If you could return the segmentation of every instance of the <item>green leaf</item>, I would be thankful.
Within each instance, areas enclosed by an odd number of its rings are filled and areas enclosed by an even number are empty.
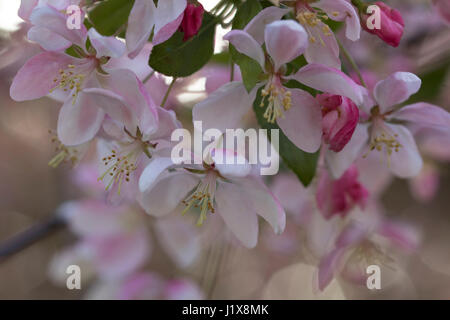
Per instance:
[[[261,99],[260,88],[253,106],[258,122],[263,129],[268,129],[269,137],[270,140],[270,129],[279,129],[279,153],[286,166],[295,173],[304,186],[309,186],[315,175],[319,156],[319,152],[313,153],[308,153],[303,151],[298,148],[286,137],[277,124],[271,124],[267,122],[263,115],[267,105],[267,98],[264,107],[260,107]]]
[[[419,75],[422,81],[422,85],[418,93],[412,96],[405,104],[409,104],[419,102],[423,102],[432,101],[436,99],[443,88],[443,84],[446,76],[450,68],[450,61],[444,64],[435,69]]]
[[[208,63],[214,52],[214,38],[217,21],[212,15],[205,13],[203,19],[202,26],[197,35],[187,41],[183,41],[184,34],[178,31],[167,41],[154,47],[150,56],[149,65],[156,71],[168,76],[177,77],[186,77],[201,69],[207,63]]]
[[[97,31],[101,34],[105,36],[111,36],[115,34],[122,26],[126,24],[131,10],[134,4],[134,0],[105,0],[100,3],[88,14],[90,20]]]
[[[259,63],[247,56],[238,52],[230,43],[230,52],[233,62],[239,65],[244,85],[249,93],[253,89],[257,82],[260,75],[263,71]],[[232,24],[232,29],[243,29],[251,20],[255,16],[262,10],[262,6],[258,0],[247,0],[246,2],[242,3],[238,9]]]

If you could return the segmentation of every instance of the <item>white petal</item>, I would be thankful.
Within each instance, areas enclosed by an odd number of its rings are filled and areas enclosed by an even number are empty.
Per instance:
[[[224,36],[224,40],[228,41],[235,47],[237,51],[253,59],[258,62],[263,70],[265,67],[265,60],[264,53],[262,49],[260,44],[246,32],[241,30],[232,30]]]

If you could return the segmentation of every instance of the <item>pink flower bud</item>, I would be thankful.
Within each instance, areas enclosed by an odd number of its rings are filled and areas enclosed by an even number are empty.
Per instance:
[[[376,35],[385,42],[390,45],[394,47],[398,46],[403,35],[404,23],[403,19],[399,11],[390,7],[382,2],[379,1],[375,3],[380,9],[380,28],[368,29],[367,19],[369,18],[366,14],[363,18],[363,22],[362,25],[365,30],[370,33]]]
[[[180,31],[184,32],[184,36],[183,40],[186,41],[188,40],[197,34],[202,24],[204,9],[202,5],[198,4],[199,5],[189,3],[186,8],[184,12],[184,16],[180,26]]]
[[[359,117],[359,111],[356,105],[349,98],[328,94],[318,94],[317,99],[322,107],[322,112],[323,118],[322,122],[323,136],[325,143],[329,144],[330,150],[337,152],[341,151],[350,140],[356,128]]]
[[[335,215],[339,215],[344,218],[357,204],[363,208],[366,204],[369,194],[367,190],[358,180],[359,173],[356,166],[352,165],[339,179],[335,180],[332,179],[326,170],[323,170],[320,176],[317,189],[316,198],[317,204],[319,209],[325,218],[329,219]]]

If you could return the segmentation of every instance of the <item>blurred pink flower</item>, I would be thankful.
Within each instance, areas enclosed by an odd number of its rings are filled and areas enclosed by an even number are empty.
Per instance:
[[[437,12],[446,24],[450,24],[450,2],[447,0],[433,0],[433,4],[435,7]]]

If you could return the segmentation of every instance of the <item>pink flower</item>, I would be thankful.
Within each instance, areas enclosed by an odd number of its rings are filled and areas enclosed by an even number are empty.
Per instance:
[[[152,43],[156,45],[169,39],[179,28],[184,16],[184,12],[187,5],[186,0],[166,0],[158,2],[158,6],[155,5],[153,0],[135,0],[133,7],[130,13],[126,35],[126,42],[130,58],[136,57],[147,42],[153,30],[154,35]]]
[[[258,214],[271,224],[276,234],[282,233],[285,227],[285,213],[281,206],[264,184],[251,174],[251,166],[241,157],[226,150],[212,149],[211,154],[211,164],[196,165],[186,164],[174,165],[171,158],[155,158],[144,170],[139,181],[139,188],[142,193],[140,203],[147,213],[153,216],[160,217],[168,214],[174,211],[181,202],[185,205],[184,213],[195,207],[200,209],[198,224],[202,224],[206,218],[208,213],[216,213],[220,215],[227,226],[246,247],[253,247],[257,244],[258,230]]]
[[[307,152],[316,152],[320,146],[322,140],[321,117],[320,104],[307,92],[300,89],[288,89],[282,84],[290,79],[294,79],[303,84],[321,91],[348,97],[359,104],[363,103],[361,87],[339,70],[317,64],[310,64],[300,69],[296,74],[289,76],[284,75],[283,66],[303,53],[307,46],[308,35],[302,26],[291,20],[275,21],[266,26],[263,23],[265,18],[270,12],[264,10],[247,25],[245,30],[233,30],[226,35],[225,39],[231,42],[238,51],[257,61],[265,72],[264,80],[249,94],[241,82],[232,82],[225,85],[212,94],[205,100],[194,106],[193,113],[194,120],[203,121],[203,126],[222,130],[238,127],[241,120],[251,107],[258,89],[264,87],[260,94],[269,101],[263,116],[270,123],[277,123],[289,139],[301,149]],[[265,42],[268,56],[267,60],[261,46]],[[257,26],[265,29],[258,29]]]
[[[369,194],[365,187],[358,181],[358,168],[354,165],[343,174],[341,178],[334,180],[328,174],[327,170],[322,170],[319,179],[316,196],[317,205],[323,215],[327,219],[329,219],[336,215],[343,217],[347,216],[354,206],[358,205],[362,208],[365,207]]]
[[[341,151],[351,138],[356,128],[359,117],[359,111],[357,107],[350,99],[336,95],[325,94],[321,94],[316,97],[322,107],[322,115],[323,117],[322,122],[323,136],[325,143],[329,144],[329,149],[336,152]]]
[[[450,114],[442,108],[426,103],[417,103],[398,108],[398,105],[408,100],[410,96],[418,91],[421,85],[421,80],[412,73],[404,72],[396,72],[384,80],[378,82],[373,91],[373,99],[367,96],[364,111],[371,116],[367,121],[359,123],[349,143],[338,153],[329,150],[326,155],[326,161],[334,177],[338,178],[345,172],[358,157],[374,152],[380,160],[385,162],[392,173],[399,177],[406,178],[416,176],[421,170],[423,162],[414,138],[408,126],[416,126],[449,132],[450,128]]]
[[[184,12],[184,16],[180,26],[180,31],[184,32],[184,36],[183,40],[186,41],[188,40],[197,34],[202,24],[204,9],[200,3],[196,4],[189,3],[186,8]]]
[[[389,245],[396,247],[408,253],[410,253],[416,250],[420,241],[418,232],[410,226],[403,223],[380,219],[376,222],[358,221],[354,220],[349,223],[335,239],[333,249],[323,256],[320,261],[318,273],[318,287],[322,291],[329,285],[333,278],[340,275],[354,283],[360,285],[365,285],[367,278],[366,267],[372,264],[376,264],[382,267],[390,267],[389,262],[393,260],[388,254],[386,250],[386,244],[383,248],[377,239],[383,238],[388,241]]]
[[[374,3],[381,9],[380,11],[381,19],[380,24],[380,28],[369,29],[367,25],[367,16],[364,17],[363,28],[368,32],[372,34],[376,35],[385,42],[393,47],[397,47],[400,43],[403,34],[404,26],[404,22],[402,17],[399,11],[390,7],[381,1],[378,1]]]

